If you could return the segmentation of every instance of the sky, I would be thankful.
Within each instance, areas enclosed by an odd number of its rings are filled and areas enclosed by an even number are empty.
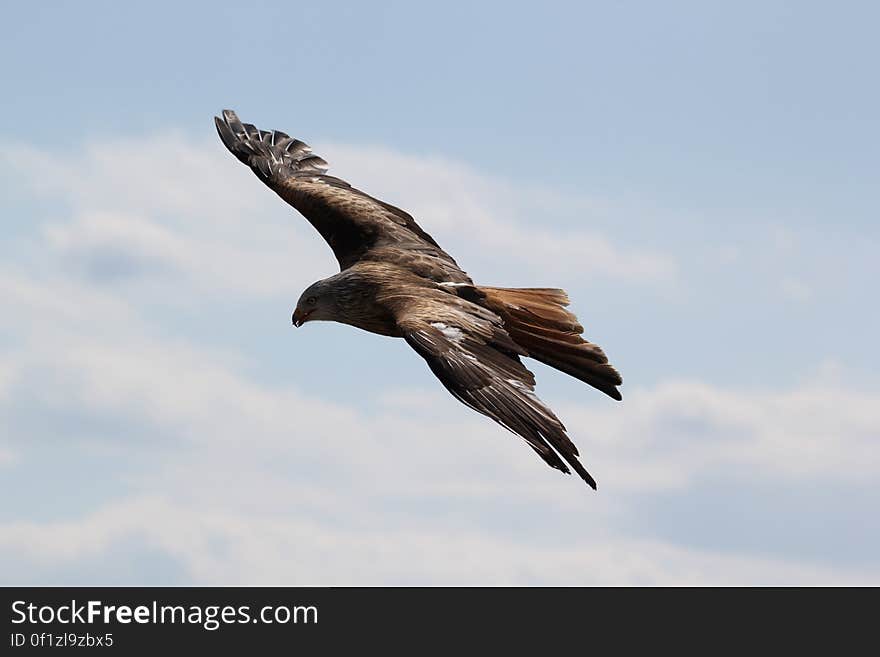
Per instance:
[[[167,3],[16,3],[6,8],[0,62],[4,99],[0,113],[0,500],[0,584],[211,585],[735,585],[880,584],[880,365],[876,282],[880,279],[880,91],[875,83],[880,9],[868,2],[370,3]],[[540,395],[562,418],[599,486],[598,493],[544,465],[523,442],[451,398],[404,342],[324,322],[293,329],[289,318],[302,289],[337,270],[331,251],[310,226],[223,149],[212,118],[227,106],[263,129],[280,129],[311,144],[338,177],[408,211],[480,284],[565,287],[589,338],[601,345],[624,376],[622,404],[532,360]]]

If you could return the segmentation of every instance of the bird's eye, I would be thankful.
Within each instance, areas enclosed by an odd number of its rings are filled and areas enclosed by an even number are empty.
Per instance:
[[[306,299],[306,303],[309,305],[314,305],[317,303],[317,299],[315,296],[311,296]]]

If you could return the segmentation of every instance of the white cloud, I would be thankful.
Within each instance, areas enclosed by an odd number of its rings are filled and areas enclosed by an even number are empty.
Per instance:
[[[880,479],[880,421],[874,393],[819,380],[787,390],[761,390],[739,391],[692,381],[666,382],[653,389],[630,391],[625,409],[593,410],[561,407],[560,412],[571,427],[582,427],[592,435],[590,453],[612,475],[615,485],[645,488],[686,485],[694,479],[727,472],[746,472],[752,477],[812,480],[871,483]]]
[[[45,226],[45,233],[50,245],[68,263],[82,270],[96,280],[111,282],[117,279],[185,278],[187,283],[201,292],[211,294],[239,294],[252,296],[274,296],[285,294],[289,297],[296,297],[300,287],[320,270],[318,256],[298,258],[295,266],[290,266],[292,252],[307,252],[314,248],[292,230],[271,230],[256,243],[249,243],[247,239],[237,243],[211,235],[197,236],[173,229],[145,218],[116,213],[97,212],[82,215],[73,221]],[[321,261],[320,266],[326,269],[327,263]]]
[[[169,273],[181,274],[200,293],[258,296],[283,295],[296,297],[304,285],[333,270],[332,254],[305,220],[251,176],[218,144],[197,145],[183,137],[93,143],[82,153],[47,152],[20,146],[7,149],[6,164],[42,195],[52,194],[72,205],[72,216],[52,216],[40,226],[49,244],[64,261],[100,280],[128,279],[133,282],[159,279],[171,293],[178,286],[168,283]]]
[[[441,159],[409,156],[379,148],[328,145],[325,152],[335,171],[344,172],[351,182],[408,209],[436,239],[442,229],[451,237],[440,242],[456,255],[461,252],[508,261],[542,274],[603,275],[629,282],[670,284],[675,278],[678,269],[675,260],[667,254],[647,251],[614,243],[605,236],[585,229],[573,231],[551,224],[547,209],[562,205],[582,207],[587,219],[592,207],[588,199],[570,198],[540,187],[521,188],[479,173],[462,164]],[[455,250],[448,242],[455,236]]]
[[[69,201],[76,209],[129,213],[133,211],[177,225],[192,224],[202,225],[202,233],[209,233],[211,229],[241,226],[237,218],[265,210],[274,200],[245,193],[254,180],[246,181],[224,157],[228,154],[219,142],[196,144],[187,136],[174,134],[160,137],[106,140],[92,142],[79,151],[43,150],[24,145],[7,145],[4,151],[7,166],[22,175],[26,183],[43,198],[52,195]]]
[[[225,287],[253,294],[263,289],[286,291],[292,280],[310,281],[333,266],[332,256],[308,224],[259,183],[217,143],[197,144],[184,137],[174,135],[160,138],[92,143],[83,153],[48,152],[20,146],[8,148],[7,163],[42,194],[53,193],[71,202],[76,210],[76,221],[46,226],[47,235],[63,253],[100,262],[112,254],[130,264],[132,270],[150,262],[176,266],[198,277],[226,276]],[[677,265],[669,255],[613,243],[607,236],[581,229],[574,231],[536,221],[530,213],[544,213],[555,205],[582,205],[588,217],[591,204],[583,199],[569,199],[542,188],[522,189],[479,173],[459,163],[399,154],[377,147],[327,146],[322,149],[335,171],[363,189],[410,210],[420,223],[467,267],[468,258],[476,265],[491,258],[508,266],[557,275],[603,275],[623,281],[650,284],[669,284],[676,277]]]
[[[166,553],[185,566],[195,584],[254,584],[381,585],[385,584],[582,585],[829,585],[877,583],[878,573],[861,573],[775,559],[720,554],[677,547],[664,542],[601,537],[560,545],[510,541],[486,532],[456,533],[426,529],[391,531],[364,526],[346,530],[328,530],[327,524],[302,518],[216,512],[193,508],[166,497],[144,497],[102,509],[78,523],[22,524],[6,527],[0,539],[0,549],[24,551],[36,567],[47,562],[73,568],[81,558],[112,558],[115,544],[129,545],[126,538]]]

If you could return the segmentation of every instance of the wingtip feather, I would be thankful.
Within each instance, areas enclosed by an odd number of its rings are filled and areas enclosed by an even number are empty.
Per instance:
[[[577,458],[576,456],[568,456],[564,455],[569,464],[572,466],[577,473],[593,490],[597,490],[597,484],[595,480],[583,466]]]
[[[241,161],[249,166],[262,179],[267,182],[278,176],[293,175],[300,172],[318,174],[324,174],[330,166],[324,159],[311,153],[311,148],[303,142],[292,138],[284,132],[261,130],[249,123],[243,123],[232,109],[223,109],[220,116],[214,116],[215,125],[220,138],[229,150]]]

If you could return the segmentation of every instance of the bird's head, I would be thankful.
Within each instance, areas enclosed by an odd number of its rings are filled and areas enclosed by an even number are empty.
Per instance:
[[[332,321],[336,319],[336,300],[329,286],[323,281],[318,281],[307,288],[302,294],[292,315],[292,324],[298,327],[309,321]]]

